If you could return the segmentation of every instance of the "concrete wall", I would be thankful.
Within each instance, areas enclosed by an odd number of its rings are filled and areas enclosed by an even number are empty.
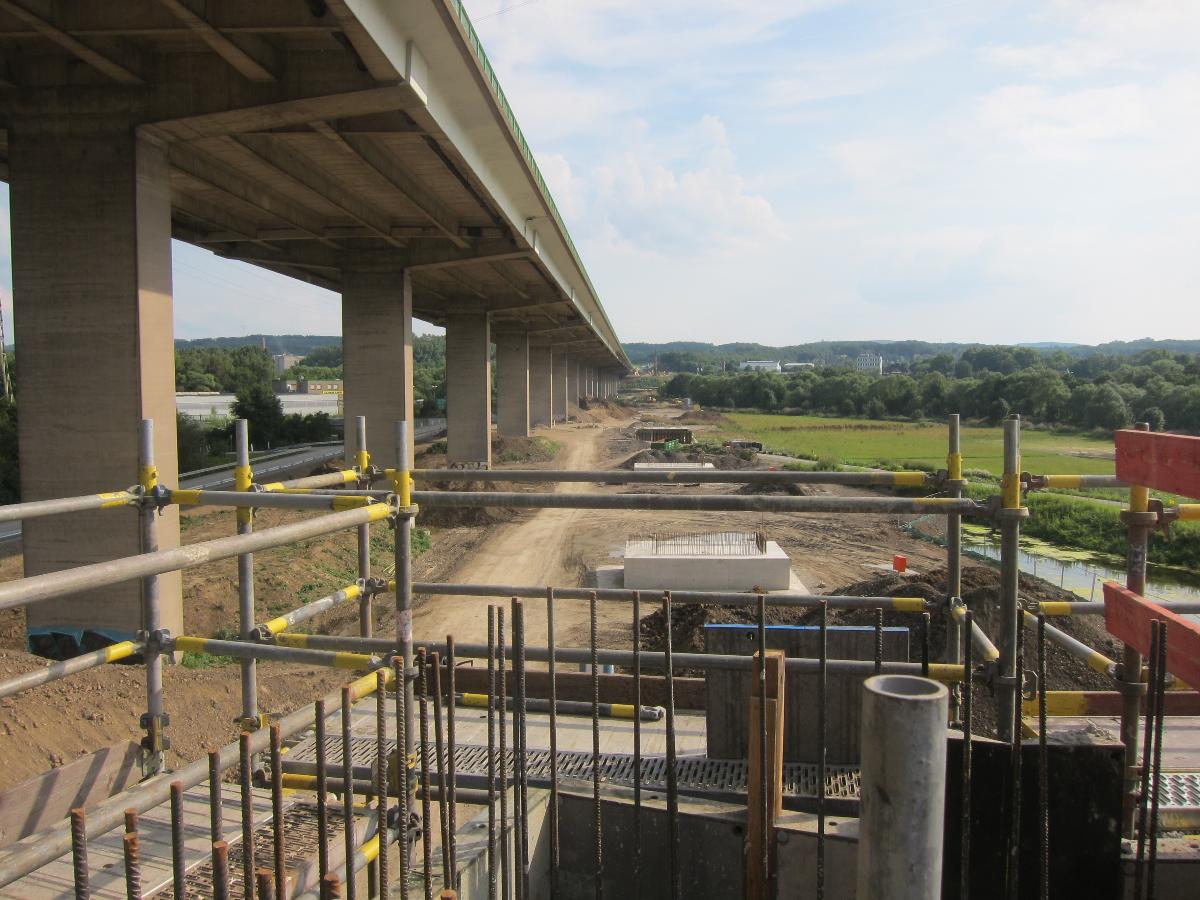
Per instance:
[[[353,423],[357,415],[366,416],[368,444],[373,463],[382,467],[396,466],[395,421],[402,419],[410,423],[409,450],[412,459],[413,386],[412,290],[409,274],[401,271],[372,272],[346,271],[343,279],[342,314],[344,361],[344,401],[345,421]],[[347,429],[347,461],[356,448],[353,426]]]
[[[457,314],[448,318],[446,328],[447,408],[448,464],[470,467],[489,467],[491,459],[490,429],[491,423],[491,378],[489,321],[486,312]]]
[[[565,421],[568,416],[568,368],[569,358],[565,353],[556,350],[553,354],[553,377],[554,381],[553,402],[554,417],[556,421]]]
[[[155,461],[161,482],[175,486],[178,476],[175,417],[170,201],[167,159],[161,146],[135,138],[131,127],[88,135],[89,122],[63,123],[63,134],[37,132],[29,123],[12,123],[9,148],[15,340],[22,350],[18,392],[22,498],[29,501],[116,490],[138,482],[139,420],[147,417],[155,422]],[[138,515],[133,509],[115,509],[26,521],[24,528],[24,568],[27,576],[135,554],[141,549]],[[143,625],[140,584],[131,583],[37,604],[28,609],[27,625],[30,636],[69,635],[61,651],[71,652],[78,637],[128,639]],[[163,626],[179,634],[183,624],[179,573],[160,576]],[[178,508],[168,507],[158,521],[158,543],[163,550],[179,544]]]
[[[505,435],[527,437],[530,432],[530,352],[528,334],[523,332],[504,332],[495,334],[496,356],[496,394],[498,430]]]
[[[554,374],[552,349],[547,345],[534,345],[529,347],[530,370],[529,374],[530,390],[530,424],[552,427],[554,419]],[[563,392],[560,386],[559,393]]]
[[[581,396],[581,366],[577,358],[573,356],[568,356],[566,368],[567,380],[567,400],[568,414],[573,410],[577,410]]]

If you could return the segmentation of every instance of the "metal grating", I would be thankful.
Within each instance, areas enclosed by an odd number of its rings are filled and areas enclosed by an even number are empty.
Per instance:
[[[1163,772],[1159,796],[1159,815],[1160,831],[1186,830],[1200,827],[1200,773]]]
[[[740,760],[717,760],[699,756],[685,756],[676,759],[677,782],[681,790],[708,793],[740,793],[746,791],[747,763]],[[826,765],[826,798],[855,801],[859,795],[859,770],[854,766]],[[817,765],[805,763],[786,763],[784,767],[784,793],[789,796],[815,797],[817,793]],[[634,781],[634,756],[626,753],[606,753],[599,756],[602,781],[618,785],[632,785]],[[558,775],[560,780],[590,780],[593,776],[591,753],[584,751],[559,751],[558,756]],[[486,746],[461,744],[456,749],[456,771],[463,776],[486,777],[489,752]],[[642,756],[641,785],[652,790],[666,788],[666,762],[664,756]],[[550,777],[550,754],[548,750],[530,750],[527,756],[527,771],[531,784],[548,784]],[[351,737],[351,750],[354,766],[367,768],[374,767],[376,743],[371,737]],[[297,745],[288,753],[288,760],[315,762],[315,742],[311,737]],[[340,736],[326,736],[327,759],[331,765],[340,765],[342,749]],[[516,753],[509,747],[505,761],[511,778]],[[430,770],[436,771],[433,745],[428,748]],[[395,741],[386,741],[386,751],[391,754]]]

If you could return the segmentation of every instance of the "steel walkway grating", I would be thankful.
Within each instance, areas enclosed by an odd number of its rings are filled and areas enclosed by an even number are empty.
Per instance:
[[[681,790],[717,793],[740,793],[746,791],[747,763],[739,760],[716,760],[698,756],[685,756],[676,759],[676,779]],[[855,801],[859,795],[859,772],[855,766],[826,765],[826,798]],[[789,796],[815,797],[817,793],[817,768],[815,764],[789,763],[784,766],[784,793]],[[605,753],[600,756],[601,779],[611,784],[631,786],[634,782],[634,756],[626,753]],[[488,769],[488,751],[486,746],[461,744],[456,749],[455,761],[457,773],[464,776],[486,777]],[[560,780],[590,780],[592,776],[592,755],[585,751],[559,751],[558,756],[558,775]],[[664,756],[644,756],[641,765],[641,783],[645,788],[666,790],[666,761]],[[354,767],[373,768],[376,758],[376,740],[370,737],[351,737],[351,753]],[[548,750],[530,750],[527,761],[527,772],[531,783],[550,783],[550,754]],[[315,738],[309,737],[291,749],[286,759],[301,762],[315,762]],[[340,736],[326,736],[326,756],[329,766],[341,765],[342,747]],[[506,755],[508,774],[512,776],[515,753],[510,747]],[[436,771],[433,745],[428,747],[430,770]],[[394,750],[395,742],[390,740],[385,745],[388,754]]]

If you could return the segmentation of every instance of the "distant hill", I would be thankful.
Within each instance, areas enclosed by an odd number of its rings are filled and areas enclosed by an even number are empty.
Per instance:
[[[906,361],[946,353],[956,356],[969,347],[985,346],[977,343],[940,343],[917,341],[862,340],[858,341],[826,341],[784,346],[772,346],[755,343],[737,343],[717,344],[689,341],[661,343],[630,342],[622,345],[631,361],[639,365],[653,364],[657,358],[672,357],[676,360],[685,357],[697,363],[739,362],[751,359],[764,359],[785,362],[834,362],[840,358],[855,357],[864,352],[880,354],[890,361]],[[1200,340],[1156,340],[1147,338],[1126,342],[1113,342],[1097,345],[1087,345],[1062,342],[1040,342],[1015,345],[1047,353],[1062,352],[1075,357],[1083,357],[1098,353],[1109,355],[1133,355],[1149,349],[1160,349],[1175,353],[1200,353]]]
[[[261,346],[264,340],[268,351],[275,355],[284,353],[305,356],[318,347],[341,344],[341,335],[270,335],[255,334],[236,337],[203,338],[190,340],[176,339],[175,350],[207,348],[216,348],[230,349],[243,346]]]

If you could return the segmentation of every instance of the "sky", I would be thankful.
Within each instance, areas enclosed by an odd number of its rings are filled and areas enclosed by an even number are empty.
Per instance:
[[[1144,337],[1200,338],[1200,19],[1200,0],[908,0],[892,3],[819,0],[469,0],[466,5],[621,340],[755,341],[775,345],[825,339],[903,339],[997,342],[1067,341],[1085,343]],[[175,244],[176,331],[179,338],[257,332],[339,332],[336,295]],[[0,276],[11,284],[4,189]]]

